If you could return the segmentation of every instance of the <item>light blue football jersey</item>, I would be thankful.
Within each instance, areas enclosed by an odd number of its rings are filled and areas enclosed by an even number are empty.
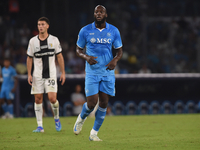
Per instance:
[[[12,89],[14,86],[14,76],[18,75],[17,74],[15,69],[11,66],[10,66],[7,68],[3,67],[2,72],[3,81],[2,85],[2,89]]]
[[[82,48],[86,47],[86,53],[87,55],[97,57],[97,59],[95,59],[98,63],[94,65],[90,65],[86,60],[86,69],[85,67],[86,74],[95,75],[114,75],[114,70],[106,70],[106,66],[113,58],[112,50],[112,46],[116,49],[122,47],[122,41],[121,39],[119,30],[114,26],[106,22],[106,28],[105,28],[101,30],[96,28],[95,23],[95,22],[92,23],[86,26],[81,29],[78,36],[77,45],[78,47]]]

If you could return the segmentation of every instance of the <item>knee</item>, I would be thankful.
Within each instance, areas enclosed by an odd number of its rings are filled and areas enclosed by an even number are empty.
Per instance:
[[[99,98],[99,106],[102,108],[107,108],[108,103],[110,96],[102,92],[101,91]]]
[[[50,96],[49,99],[49,100],[52,104],[56,103],[57,99],[54,97]]]
[[[90,110],[93,109],[94,109],[95,105],[96,107],[96,102],[93,101],[88,103],[87,101],[87,105]]]
[[[99,106],[102,108],[107,108],[108,102],[109,101],[105,100],[103,101],[99,101]]]
[[[42,97],[38,96],[35,96],[35,103],[37,104],[41,104],[42,102]]]

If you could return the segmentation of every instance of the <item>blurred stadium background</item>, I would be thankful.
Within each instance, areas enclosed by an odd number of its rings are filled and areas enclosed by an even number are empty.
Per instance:
[[[84,61],[75,56],[76,39],[80,28],[93,21],[93,15],[94,7],[98,4],[102,4],[107,8],[108,16],[107,21],[119,28],[122,37],[124,54],[122,59],[120,60],[116,69],[116,90],[117,92],[116,97],[110,99],[110,105],[114,114],[145,114],[168,113],[194,113],[198,112],[198,108],[200,83],[200,16],[200,0],[194,0],[116,0],[57,0],[0,0],[0,65],[3,66],[3,57],[8,57],[12,58],[12,64],[16,69],[19,75],[19,83],[15,101],[15,111],[16,117],[34,116],[33,105],[34,100],[30,93],[30,87],[27,82],[26,71],[26,51],[29,39],[37,34],[37,19],[42,16],[47,16],[50,20],[50,26],[49,33],[58,37],[61,43],[65,62],[66,78],[66,82],[64,86],[59,86],[58,99],[61,104],[61,115],[67,116],[71,115],[72,107],[70,100],[70,96],[76,84],[81,84],[84,88]],[[48,112],[48,102],[45,106]],[[147,75],[144,70],[147,70]]]

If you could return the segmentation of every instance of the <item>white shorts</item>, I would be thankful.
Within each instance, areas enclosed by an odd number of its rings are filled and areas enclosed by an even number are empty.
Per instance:
[[[42,93],[55,92],[57,93],[57,80],[56,78],[52,78],[42,79],[44,78],[40,79],[42,78],[33,77],[32,87],[31,90],[31,94],[38,94]]]

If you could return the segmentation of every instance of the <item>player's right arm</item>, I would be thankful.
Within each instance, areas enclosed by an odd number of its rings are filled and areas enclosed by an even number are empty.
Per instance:
[[[76,51],[77,56],[81,58],[86,60],[90,65],[93,65],[97,63],[97,61],[95,60],[97,57],[90,56],[84,53],[83,54],[83,49],[77,46]]]
[[[31,86],[32,84],[32,77],[31,72],[32,68],[33,58],[29,56],[27,58],[27,66],[28,78],[28,82]]]
[[[28,57],[27,55],[27,66],[28,78],[28,82],[32,87],[32,77],[31,73],[33,61],[33,55],[34,57],[33,52],[33,50],[31,42],[31,39],[29,42],[27,53]]]
[[[86,55],[88,54],[83,53],[83,49],[86,45],[87,44],[85,35],[86,31],[85,33],[85,28],[82,28],[79,33],[77,41],[76,53],[78,57],[79,57],[86,60],[90,65],[93,65],[97,63],[97,61],[95,60],[97,57]]]

